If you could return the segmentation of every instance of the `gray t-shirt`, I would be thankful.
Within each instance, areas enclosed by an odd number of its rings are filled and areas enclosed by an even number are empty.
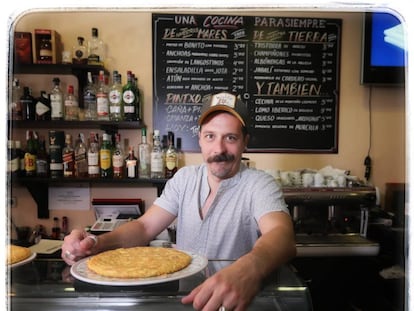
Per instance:
[[[207,179],[207,166],[203,164],[198,166],[187,166],[177,171],[173,178],[168,181],[161,196],[155,200],[154,204],[177,216],[177,248],[197,253],[205,256],[209,259],[236,259],[250,251],[260,235],[258,221],[264,214],[274,211],[283,211],[289,214],[281,189],[273,177],[263,171],[248,168],[242,164],[238,173],[234,176],[221,182],[216,196],[204,218],[201,218],[201,209],[208,196],[210,190]]]

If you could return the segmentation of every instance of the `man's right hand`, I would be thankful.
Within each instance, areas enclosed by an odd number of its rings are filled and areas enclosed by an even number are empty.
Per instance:
[[[74,229],[71,233],[64,238],[64,242],[61,249],[62,253],[61,254],[62,259],[69,265],[73,265],[77,261],[83,258],[92,254],[92,249],[98,244],[97,236],[89,234],[85,231],[77,229]]]

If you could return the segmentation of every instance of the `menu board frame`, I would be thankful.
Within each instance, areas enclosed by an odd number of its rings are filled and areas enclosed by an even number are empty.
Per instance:
[[[154,13],[152,17],[153,45],[153,126],[166,136],[169,130],[182,139],[182,150],[186,152],[199,152],[197,122],[204,96],[224,91],[235,93],[246,103],[250,113],[248,129],[250,136],[247,152],[300,153],[338,153],[339,81],[342,20],[336,18],[257,16],[206,14],[174,14]]]

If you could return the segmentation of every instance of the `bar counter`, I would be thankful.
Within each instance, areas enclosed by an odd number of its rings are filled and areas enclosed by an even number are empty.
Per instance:
[[[44,311],[55,310],[80,310],[84,311],[93,310],[193,310],[192,305],[183,305],[180,300],[207,277],[219,269],[231,263],[232,261],[210,260],[206,268],[190,276],[178,280],[155,284],[138,286],[113,286],[94,284],[76,279],[71,275],[69,266],[61,259],[53,258],[37,258],[32,261],[20,266],[9,269],[8,278],[8,303],[11,310],[15,311],[36,309]],[[257,310],[299,311],[313,310],[309,291],[290,265],[285,265],[280,268],[264,282],[262,290],[254,299],[248,310]]]

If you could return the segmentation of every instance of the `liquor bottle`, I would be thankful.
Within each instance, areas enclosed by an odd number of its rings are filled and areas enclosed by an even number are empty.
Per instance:
[[[138,79],[133,73],[133,82],[135,90],[135,97],[136,115],[136,119],[138,120],[142,120],[142,110],[141,95],[140,90],[138,84]]]
[[[35,120],[35,101],[33,97],[29,88],[30,87],[24,87],[23,90],[23,94],[21,98],[20,99],[21,104],[24,110],[23,111],[23,116],[25,120]]]
[[[46,144],[45,139],[42,135],[39,139],[39,149],[37,154],[36,163],[36,176],[41,177],[46,177],[48,176],[49,166],[49,160],[48,155],[46,149]]]
[[[71,121],[78,120],[79,106],[78,100],[76,96],[74,94],[74,89],[73,85],[68,85],[67,92],[66,97],[65,95],[64,106],[65,111],[64,114],[64,119],[68,121]]]
[[[26,132],[26,139],[27,143],[26,148],[24,159],[24,165],[25,175],[28,176],[35,176],[36,174],[36,158],[37,154],[36,145],[37,145],[33,131],[29,130],[27,131]]]
[[[65,145],[62,151],[63,167],[63,171],[64,177],[74,177],[75,175],[75,156],[74,149],[72,143],[72,135],[70,134],[66,134],[65,137]]]
[[[164,157],[161,143],[159,130],[154,130],[153,139],[153,147],[151,153],[151,178],[164,178]]]
[[[15,141],[11,140],[8,140],[7,146],[8,150],[7,153],[8,157],[7,168],[7,172],[13,176],[17,176],[19,173],[20,160],[19,155],[16,148]]]
[[[182,150],[182,139],[181,137],[177,137],[176,143],[177,155],[177,169],[178,169],[182,168],[185,164],[184,163],[184,154]]]
[[[14,163],[19,163],[18,158],[16,155],[15,146],[15,142],[12,140],[8,140],[7,143],[7,173],[10,174],[11,174],[13,170],[12,167],[13,163],[13,159],[15,159]]]
[[[113,177],[112,164],[112,157],[111,153],[112,149],[111,142],[111,137],[109,134],[105,133],[103,135],[103,139],[99,152],[100,169],[101,175],[100,173],[101,178],[111,178]]]
[[[60,88],[60,79],[56,77],[53,80],[53,88],[50,95],[51,107],[51,119],[54,120],[63,120],[64,109],[63,102],[63,94],[61,89]]]
[[[88,64],[95,65],[103,65],[104,60],[105,56],[105,48],[104,43],[99,37],[97,28],[92,28],[92,36],[88,42]]]
[[[72,60],[73,64],[87,64],[88,60],[88,55],[87,48],[84,44],[84,37],[79,36],[78,38],[77,36],[77,46],[76,44],[73,48],[73,56]]]
[[[18,171],[18,175],[20,176],[24,175],[25,171],[24,170],[24,155],[25,153],[22,148],[21,142],[20,140],[16,140],[15,142],[15,146],[16,152],[19,158]]]
[[[136,91],[134,86],[132,73],[131,71],[127,71],[127,82],[123,87],[123,91],[122,96],[124,112],[124,120],[129,121],[135,121],[137,120],[136,99]]]
[[[50,35],[46,35],[42,37],[39,44],[39,57],[40,63],[51,63],[53,62],[53,58],[52,47],[51,39]]]
[[[49,166],[49,174],[51,178],[59,178],[63,176],[63,160],[62,156],[63,152],[62,151],[64,146],[65,138],[64,131],[50,130],[49,133],[49,157],[50,161]]]
[[[68,234],[69,234],[68,227],[69,223],[68,225],[68,218],[67,216],[63,216],[62,218],[61,235],[60,239],[63,240],[64,237]]]
[[[83,94],[83,101],[85,113],[85,119],[88,120],[97,120],[97,108],[96,89],[93,81],[91,72],[87,72],[87,84],[84,89]]]
[[[88,170],[88,174],[89,178],[96,178],[100,177],[99,153],[99,140],[97,134],[96,134],[92,132],[91,131],[90,136],[89,146],[87,154]]]
[[[163,152],[165,155],[166,150],[167,152],[168,146],[168,136],[166,135],[162,135],[162,138],[161,143]]]
[[[141,142],[138,146],[139,163],[138,166],[138,174],[139,178],[145,179],[146,178],[150,178],[151,174],[150,166],[151,160],[150,162],[151,154],[150,146],[147,142],[147,138],[146,129],[145,127],[141,129]]]
[[[125,160],[126,176],[128,178],[137,178],[138,176],[138,170],[137,168],[138,164],[138,160],[135,156],[133,147],[130,146],[128,155]]]
[[[109,98],[107,85],[106,85],[104,72],[102,69],[99,73],[99,82],[98,87],[96,92],[97,108],[97,119],[100,120],[109,120]]]
[[[51,237],[52,239],[56,240],[60,239],[60,235],[61,231],[59,224],[59,219],[58,217],[54,217],[53,220],[52,234]]]
[[[87,153],[87,149],[83,133],[79,133],[78,138],[75,145],[75,176],[81,178],[89,177],[88,176],[88,170]]]
[[[113,71],[113,83],[109,91],[109,119],[112,121],[122,121],[123,119],[123,113],[122,96],[123,90],[122,92],[121,76],[117,71]]]
[[[20,85],[19,79],[15,78],[14,78],[12,86],[12,90],[11,107],[9,108],[11,112],[11,119],[14,120],[22,120],[23,118],[23,109],[20,100],[23,94],[22,89]]]
[[[178,158],[176,149],[174,145],[174,136],[173,132],[168,132],[168,147],[165,154],[165,178],[170,179],[168,178],[172,178],[175,173],[176,173],[178,164]]]
[[[35,109],[36,113],[36,117],[35,115],[36,120],[51,120],[51,106],[49,96],[46,92],[47,91],[42,90],[41,92],[40,90],[40,97],[36,99]]]
[[[115,147],[112,156],[113,176],[115,178],[123,178],[124,176],[124,154],[123,149],[121,145],[121,137],[119,133],[115,133]]]

